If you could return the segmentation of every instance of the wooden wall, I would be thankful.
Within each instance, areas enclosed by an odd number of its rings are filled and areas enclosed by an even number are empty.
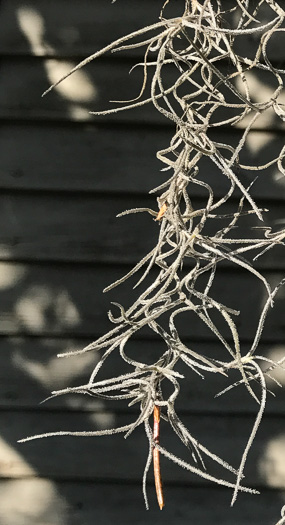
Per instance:
[[[138,95],[140,72],[128,73],[137,53],[112,55],[93,63],[72,77],[42,100],[41,93],[73,65],[111,40],[156,19],[161,2],[157,0],[119,0],[113,5],[107,0],[2,0],[0,4],[0,187],[0,411],[0,525],[58,525],[161,524],[167,522],[176,524],[269,525],[278,520],[285,496],[285,394],[272,383],[272,389],[277,397],[270,399],[261,429],[258,433],[246,469],[246,483],[261,490],[262,496],[240,496],[234,508],[230,509],[230,490],[217,488],[162,459],[166,506],[162,513],[157,508],[151,474],[149,489],[151,510],[146,513],[141,492],[141,479],[147,452],[146,440],[140,428],[126,442],[122,436],[103,438],[57,438],[18,445],[17,440],[30,434],[61,429],[88,430],[122,424],[130,418],[123,408],[90,399],[62,397],[44,404],[38,404],[54,389],[78,384],[85,379],[96,361],[96,355],[60,360],[55,356],[60,352],[82,347],[103,333],[109,326],[106,313],[112,300],[130,301],[129,284],[113,293],[102,295],[102,289],[129,269],[154,244],[159,227],[150,217],[114,218],[118,212],[130,207],[156,205],[147,192],[164,179],[154,152],[168,143],[172,128],[150,108],[103,118],[91,117],[88,111],[107,108],[110,100],[126,99]],[[182,387],[181,416],[199,440],[237,467],[252,424],[256,408],[242,391],[226,396],[221,403],[213,395],[226,384],[222,380],[206,383],[194,375]],[[244,272],[226,266],[218,280],[216,292],[230,306],[243,308],[239,326],[243,346],[249,344],[264,298],[263,289]],[[262,174],[252,190],[260,205],[270,207],[267,223],[280,225],[284,219],[285,180],[272,168]],[[279,150],[284,141],[284,125],[272,116],[251,133],[246,155],[247,161],[264,160]],[[262,350],[270,357],[282,356],[285,348],[284,294],[281,290],[266,324]],[[285,273],[284,250],[279,248],[259,259],[258,266],[273,283]],[[185,326],[181,328],[197,350],[218,352],[217,343],[201,325]],[[279,64],[285,64],[285,49],[281,34],[271,51]],[[134,342],[133,352],[152,354],[154,343],[146,338]],[[226,135],[235,143],[240,129],[217,131],[218,141]],[[167,428],[162,426],[166,441],[174,451],[177,443]],[[256,97],[272,87],[256,80]],[[217,176],[217,192],[224,190],[222,177],[212,169],[211,176]],[[246,50],[253,42],[250,37],[241,44]],[[111,365],[120,369],[120,361],[115,357]],[[197,204],[201,195],[194,195]]]

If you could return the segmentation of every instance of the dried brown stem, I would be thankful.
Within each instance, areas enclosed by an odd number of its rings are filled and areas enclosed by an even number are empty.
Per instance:
[[[160,454],[158,449],[154,445],[153,450],[153,463],[155,484],[157,499],[160,510],[162,510],[165,504],[164,502],[164,498],[162,484],[160,466]],[[154,421],[153,426],[153,439],[155,444],[159,444],[160,434],[160,408],[155,405],[153,412]]]

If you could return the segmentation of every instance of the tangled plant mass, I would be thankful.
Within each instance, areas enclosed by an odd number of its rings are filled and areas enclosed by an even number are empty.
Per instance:
[[[258,207],[251,195],[251,184],[246,188],[238,175],[241,170],[261,171],[275,163],[284,176],[285,145],[278,156],[263,165],[243,165],[240,159],[250,131],[265,112],[272,112],[285,121],[285,110],[280,102],[285,71],[273,66],[266,52],[272,36],[283,32],[285,13],[275,0],[250,1],[246,0],[184,0],[184,11],[174,18],[168,18],[167,13],[172,1],[168,0],[163,5],[159,21],[121,38],[86,59],[74,68],[70,74],[109,51],[114,52],[137,48],[144,48],[144,60],[134,67],[141,67],[144,74],[141,92],[137,98],[123,103],[118,102],[115,108],[93,113],[97,115],[106,115],[150,104],[176,127],[169,145],[157,153],[158,159],[164,164],[165,182],[150,192],[157,194],[158,210],[134,208],[121,214],[146,212],[153,216],[159,225],[159,234],[156,246],[126,275],[104,290],[109,291],[140,271],[140,277],[136,285],[146,285],[129,309],[117,303],[118,315],[109,312],[109,318],[116,326],[80,352],[102,351],[87,384],[54,392],[52,396],[76,393],[86,394],[105,400],[127,400],[130,406],[136,404],[141,408],[136,421],[122,427],[90,432],[56,432],[30,437],[25,440],[55,435],[78,435],[95,436],[122,433],[127,437],[140,425],[144,426],[149,448],[143,479],[143,492],[147,508],[146,478],[153,461],[157,496],[160,509],[164,504],[160,475],[159,454],[163,455],[187,470],[202,477],[233,489],[232,505],[239,491],[258,493],[244,485],[244,469],[248,453],[263,415],[267,392],[267,379],[274,368],[283,366],[283,359],[276,362],[256,353],[267,314],[284,279],[274,289],[254,265],[254,261],[276,245],[284,244],[285,230],[275,232],[269,227],[257,230],[258,236],[250,238],[233,235],[243,216],[256,215],[261,222],[266,211]],[[210,374],[227,374],[236,368],[240,374],[240,379],[226,388],[221,394],[242,384],[257,404],[257,415],[238,468],[234,468],[200,443],[184,425],[175,411],[180,381],[188,381],[176,370],[180,361],[188,366],[190,375],[195,373],[205,378]],[[261,281],[266,291],[266,298],[250,349],[244,354],[241,348],[235,319],[239,312],[219,302],[210,295],[217,268],[225,262],[241,267]],[[211,331],[225,350],[223,360],[202,355],[182,341],[176,321],[185,312],[195,314]],[[151,364],[132,359],[127,355],[126,346],[130,339],[146,325],[165,342],[165,352]],[[167,421],[177,436],[191,452],[189,461],[182,460],[160,444],[160,417]],[[249,77],[253,70],[271,75],[275,87],[267,100],[256,102],[250,89]],[[98,381],[97,374],[114,352],[119,352],[122,359],[131,367],[129,373]],[[211,185],[200,167],[201,160],[205,157],[220,171],[227,181],[227,191],[221,196],[215,196],[215,180]],[[242,135],[236,146],[211,140],[208,132],[216,128],[236,125],[242,129]],[[206,469],[204,461],[207,456],[233,474],[232,482],[217,478]],[[202,188],[207,196],[203,207],[194,209],[191,198],[195,184]],[[239,51],[243,37],[254,34],[255,48],[250,50],[251,57],[243,56]],[[230,341],[222,332],[216,320],[218,314],[231,333]],[[231,199],[234,192],[240,195],[238,206]],[[171,385],[171,393],[165,394],[165,382]],[[223,206],[231,203],[231,212],[226,213]],[[150,421],[154,414],[153,429]],[[151,276],[151,284],[145,284]]]

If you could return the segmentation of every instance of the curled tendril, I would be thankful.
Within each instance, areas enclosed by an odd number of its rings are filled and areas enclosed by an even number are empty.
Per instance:
[[[281,510],[281,519],[275,524],[278,525],[284,525],[285,523],[285,505],[284,505]]]

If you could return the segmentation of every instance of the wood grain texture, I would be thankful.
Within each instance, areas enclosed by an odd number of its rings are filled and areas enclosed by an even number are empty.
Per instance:
[[[77,63],[60,59],[42,59],[38,57],[27,57],[17,58],[5,57],[1,59],[0,106],[0,117],[11,119],[20,118],[20,119],[76,121],[93,121],[97,120],[88,113],[92,111],[107,109],[110,100],[125,100],[136,97],[139,93],[143,76],[137,67],[130,76],[129,71],[133,64],[129,61],[122,63],[113,59],[105,61],[99,60],[96,64],[92,63],[84,70],[78,72],[58,88],[42,99],[41,94],[47,89],[52,82],[58,80],[63,74],[67,72]],[[115,120],[127,122],[162,123],[163,119],[149,104],[141,109],[120,113]],[[19,78],[25,79],[23,83],[18,83]],[[101,120],[108,121],[103,117],[97,117]]]
[[[52,84],[66,74],[76,65],[76,61],[69,61],[62,59],[50,59],[38,57],[13,57],[5,56],[1,58],[0,71],[0,118],[10,120],[14,119],[44,121],[118,122],[148,124],[174,124],[168,120],[149,103],[141,107],[105,116],[96,116],[90,115],[90,111],[100,111],[114,108],[118,106],[122,107],[121,103],[110,103],[110,101],[126,101],[135,98],[139,95],[143,79],[143,68],[135,68],[130,75],[130,70],[134,64],[134,60],[119,61],[114,58],[93,62],[64,81],[45,97],[41,99],[41,94]],[[276,88],[274,80],[268,72],[250,73],[249,82],[249,89],[253,101],[263,102],[273,96]],[[263,112],[252,128],[269,130],[278,129],[284,129],[285,124],[272,109]],[[210,123],[230,118],[238,114],[235,110],[221,108],[218,112],[217,118],[215,113]],[[169,88],[177,79],[176,69],[169,69],[165,75],[164,82],[165,89]],[[226,100],[230,103],[236,103],[240,101],[233,93],[225,88]],[[249,122],[248,118],[243,120],[238,126],[244,129]],[[221,65],[221,71],[225,76],[229,71]],[[148,82],[144,98],[149,98]],[[282,93],[279,98],[279,103],[284,103],[284,96]]]
[[[96,481],[129,480],[140,482],[148,452],[148,443],[143,427],[139,427],[126,439],[120,434],[88,437],[58,436],[35,440],[24,443],[16,443],[19,439],[47,432],[66,431],[94,431],[107,428],[120,427],[135,421],[138,415],[128,415],[107,411],[92,413],[64,413],[22,411],[18,412],[12,410],[1,413],[3,443],[0,447],[0,478],[34,477],[34,475],[59,480],[92,480]],[[254,417],[227,415],[192,415],[181,415],[182,421],[199,442],[233,466],[237,468],[254,422]],[[279,461],[284,443],[284,424],[280,423],[280,417],[264,417],[262,423],[256,436],[246,464],[244,485],[255,487],[268,487],[280,489],[285,487],[284,463]],[[174,484],[183,483],[196,486],[211,485],[212,483],[182,468],[163,456],[161,460],[161,471],[163,480]],[[161,427],[161,446],[186,461],[191,461],[191,453],[182,444],[170,426],[162,422]],[[204,457],[208,473],[231,482],[236,477],[211,460]]]
[[[24,4],[21,0],[5,0],[1,2],[0,17],[0,52],[4,54],[28,54],[64,56],[81,56],[93,53],[96,49],[106,46],[110,41],[121,37],[127,32],[135,31],[144,25],[156,23],[162,3],[145,0],[143,5],[139,1],[134,9],[132,0],[126,0],[123,7],[118,3],[113,4],[99,0],[83,0],[79,3],[75,0],[70,0],[67,8],[64,4],[60,9],[56,1],[40,0],[30,0]],[[33,28],[35,34],[38,27],[38,37],[32,48],[29,39],[33,37]],[[130,51],[130,54],[140,55],[140,50]],[[176,4],[176,11],[179,15],[180,9]]]
[[[106,294],[102,294],[102,289],[116,279],[121,278],[130,268],[99,267],[58,264],[25,264],[2,262],[0,266],[1,277],[0,298],[0,333],[9,335],[24,334],[45,335],[86,336],[95,337],[114,327],[107,318],[107,312],[110,308],[110,301],[120,302],[126,309],[138,295],[138,291],[130,288],[138,281],[133,279],[126,285]],[[266,292],[263,284],[254,277],[244,272],[238,273],[224,270],[217,275],[212,288],[212,297],[232,308],[241,309],[241,314],[235,320],[242,340],[250,341],[255,331],[260,313],[266,298]],[[263,333],[263,341],[282,342],[284,335],[284,294],[282,290],[276,298],[274,313],[269,313]],[[212,332],[194,314],[184,313],[177,318],[176,325],[181,337],[198,338],[208,341],[215,341]],[[230,332],[219,316],[212,314],[213,320],[222,331],[225,337],[230,337]],[[267,272],[267,276],[272,285],[277,284],[284,275],[277,272]],[[140,331],[140,337],[152,337],[153,333],[145,328]],[[113,313],[116,317],[116,308],[112,307]],[[200,285],[206,284],[202,278]]]
[[[165,180],[165,174],[160,173],[161,163],[156,160],[156,151],[167,146],[171,136],[171,131],[162,128],[158,129],[134,127],[102,127],[91,125],[84,126],[51,124],[38,125],[34,123],[22,124],[11,123],[10,125],[2,124],[0,142],[1,161],[0,182],[1,188],[6,188],[18,190],[45,190],[67,192],[72,191],[89,192],[110,192],[118,194],[131,193],[136,194],[141,193],[145,194],[152,188]]]
[[[114,5],[100,0],[83,0],[79,3],[75,0],[69,0],[67,9],[64,5],[60,10],[56,1],[44,0],[30,0],[23,5],[22,0],[2,0],[0,12],[0,52],[7,54],[27,54],[32,53],[42,56],[46,55],[65,56],[86,56],[125,34],[157,21],[161,6],[163,5],[163,1],[144,0],[143,4],[138,1],[134,10],[132,0],[125,0],[123,8],[117,1]],[[250,49],[256,46],[256,35],[243,35],[241,39],[237,39],[239,51],[247,55]],[[277,61],[285,60],[284,46],[280,44],[281,33],[278,38],[272,39],[269,51]],[[166,11],[166,16],[180,16],[183,11],[183,2],[179,0],[174,5],[170,4]],[[272,16],[269,10],[264,9],[261,17],[264,24]],[[34,30],[37,35],[32,48],[29,40]],[[136,55],[141,54],[141,50],[132,50],[127,53]],[[279,5],[284,8],[284,0],[279,0]],[[228,0],[229,6],[233,4],[232,0]]]
[[[157,214],[158,208],[155,196],[144,197],[140,196],[129,197],[91,194],[78,195],[74,193],[46,193],[26,194],[9,192],[0,194],[0,221],[2,226],[0,236],[0,259],[5,260],[40,261],[86,262],[91,263],[135,264],[156,245],[159,234],[159,223],[154,221],[154,217],[145,212],[119,218],[115,216],[120,212],[133,208],[151,208]],[[263,237],[263,231],[252,230],[251,227],[273,225],[277,231],[284,222],[282,201],[270,204],[270,212],[264,214],[264,224],[252,215],[241,219],[239,228],[230,233],[229,237],[239,238],[251,236],[257,239]],[[265,269],[284,269],[284,246],[279,246],[265,254],[256,261],[256,266]],[[207,234],[214,233],[225,225],[227,221],[215,220],[207,229]],[[231,213],[238,209],[238,200],[230,205],[223,207],[223,213]],[[204,206],[205,199],[192,198],[193,209],[199,209]],[[192,259],[186,259],[184,264],[188,267],[192,265]],[[250,261],[259,251],[254,251],[248,257]],[[265,200],[258,205],[267,207],[267,201]]]
[[[48,411],[97,411],[107,410],[116,412],[126,408],[125,404],[115,401],[106,402],[83,395],[60,396],[38,406],[40,402],[47,398],[53,390],[59,390],[66,387],[86,384],[92,371],[98,360],[98,353],[92,352],[70,358],[58,358],[57,354],[70,351],[83,349],[92,339],[37,338],[1,337],[0,342],[0,407]],[[181,391],[175,404],[182,413],[209,414],[256,414],[256,404],[243,386],[236,388],[219,398],[214,398],[217,393],[233,382],[239,379],[239,373],[230,373],[228,378],[215,374],[206,374],[204,380],[181,363],[176,368],[185,378],[179,380]],[[127,351],[127,355],[135,359],[150,364],[154,363],[164,351],[164,344],[159,341],[142,341],[134,340]],[[265,414],[285,416],[285,388],[281,389],[271,379],[267,380],[268,387],[277,397],[268,394]],[[131,368],[123,362],[117,350],[106,362],[98,379],[107,378],[129,372]],[[219,344],[194,342],[190,347],[195,351],[203,355],[219,359],[226,357]],[[270,358],[281,359],[284,354],[285,346],[280,344],[260,345],[258,352]],[[280,369],[273,374],[284,386],[285,382],[285,372]],[[131,414],[137,411],[137,407],[131,407],[127,409]],[[255,384],[256,393],[261,393]]]
[[[230,507],[230,492],[226,489],[222,489],[181,486],[177,487],[165,485],[164,489],[167,499],[164,511],[160,512],[154,499],[152,484],[148,489],[150,504],[150,511],[145,510],[140,484],[130,483],[114,483],[74,482],[55,482],[45,479],[29,479],[25,480],[0,481],[1,494],[5,494],[7,503],[0,506],[0,517],[6,525],[37,525],[42,524],[57,525],[103,525],[115,523],[119,525],[145,525],[146,521],[150,525],[165,525],[165,520],[178,525],[184,525],[190,521],[198,525],[249,525],[267,525],[276,523],[280,516],[280,509],[284,501],[284,492],[275,492],[264,489],[260,496],[240,495],[234,507]]]
[[[165,181],[168,174],[159,171],[164,166],[156,158],[156,151],[168,146],[171,136],[171,130],[166,128],[115,126],[56,124],[17,123],[1,124],[0,145],[1,164],[0,171],[0,188],[18,190],[47,190],[55,192],[75,192],[125,194],[147,194],[149,190]],[[248,144],[241,158],[242,162],[249,165],[266,163],[272,158],[277,157],[284,143],[283,135],[265,132],[250,132]],[[259,173],[259,177],[251,189],[251,194],[257,199],[283,199],[285,195],[285,179],[277,170],[275,165]],[[228,181],[209,159],[203,159],[199,165],[201,176],[205,181],[213,184],[218,197],[228,189]],[[228,142],[234,146],[242,135],[236,130],[217,130],[209,133],[210,138],[220,143]],[[239,175],[244,185],[248,186],[258,173],[240,171]],[[192,185],[190,195],[199,196],[203,195],[200,186]]]

